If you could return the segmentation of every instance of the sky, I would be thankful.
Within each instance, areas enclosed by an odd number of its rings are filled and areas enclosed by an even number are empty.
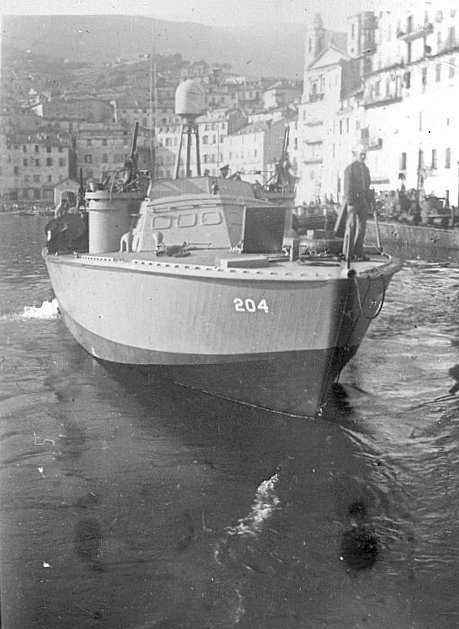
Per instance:
[[[261,21],[274,23],[285,22],[307,24],[316,13],[321,12],[325,27],[334,30],[342,30],[343,22],[347,16],[361,10],[369,9],[394,0],[325,0],[0,0],[0,13],[4,15],[90,14],[119,14],[140,15],[168,20],[185,22],[189,21],[218,26],[236,26],[242,23],[260,22]]]

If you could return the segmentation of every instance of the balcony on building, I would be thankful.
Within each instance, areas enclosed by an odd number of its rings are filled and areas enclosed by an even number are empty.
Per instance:
[[[309,101],[310,103],[322,101],[324,98],[324,93],[312,93],[310,94],[309,95]]]
[[[323,162],[323,158],[321,157],[310,157],[302,159],[303,164],[306,165],[311,165],[322,164]]]
[[[397,30],[397,36],[399,40],[409,43],[418,39],[426,37],[433,32],[433,23],[425,23],[427,24],[419,25],[414,27],[407,23],[407,28],[404,30]]]
[[[386,92],[374,93],[370,95],[365,96],[363,100],[363,105],[365,109],[367,109],[390,105],[402,101],[402,95],[400,86],[398,86],[396,90],[391,90],[390,92]]]
[[[367,147],[367,152],[381,150],[383,147],[383,138],[371,138],[368,140]]]

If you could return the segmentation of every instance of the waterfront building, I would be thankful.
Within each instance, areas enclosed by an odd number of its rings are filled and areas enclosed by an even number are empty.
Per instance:
[[[50,100],[42,100],[30,108],[37,114],[45,118],[61,118],[59,119],[77,118],[87,122],[111,122],[113,118],[113,111],[110,103],[91,96],[74,97],[69,98],[64,96],[60,98],[54,98]]]
[[[102,180],[106,175],[123,169],[125,160],[130,152],[132,137],[132,131],[120,125],[112,123],[85,123],[80,125],[76,138],[76,170],[78,174],[82,168],[84,180],[91,179]]]
[[[214,109],[196,119],[200,141],[201,171],[203,175],[206,170],[209,175],[219,175],[219,169],[225,162],[223,149],[228,134],[232,134],[246,125],[246,119],[239,110]],[[179,123],[163,125],[156,128],[156,137],[159,147],[157,158],[161,160],[158,164],[158,177],[166,177],[173,176],[176,155],[178,150],[182,128],[182,121],[179,117]],[[191,155],[191,168],[196,172],[195,146],[192,146]],[[183,140],[182,151],[186,151],[186,136]]]
[[[263,104],[263,109],[268,110],[285,107],[290,104],[299,102],[302,94],[302,90],[298,85],[291,81],[284,80],[280,80],[268,87],[262,94]]]
[[[231,173],[240,172],[246,181],[265,183],[274,173],[276,164],[281,157],[285,131],[287,122],[284,118],[276,121],[270,120],[249,124],[237,131],[228,135],[225,139],[222,149],[223,164],[228,164]]]
[[[430,5],[402,5],[394,10],[380,14],[374,72],[365,78],[364,109],[369,138],[380,137],[379,161],[372,166],[381,182],[379,188],[396,189],[403,183],[408,188],[422,188],[424,192],[449,197],[456,206],[458,195],[457,167],[459,151],[454,140],[459,131],[459,118],[455,104],[459,91],[459,41],[456,34],[459,30],[459,12],[446,0]]]
[[[70,192],[76,202],[78,198],[78,192],[80,185],[79,181],[75,179],[69,177],[64,179],[58,183],[53,187],[53,199],[54,207],[58,207],[57,206],[61,200],[63,194],[68,197]]]
[[[336,115],[340,107],[343,63],[351,58],[342,47],[343,37],[333,37],[333,33],[327,33],[324,28],[320,16],[316,16],[312,28],[306,30],[305,67],[302,98],[298,108],[299,120],[299,132],[301,147],[298,153],[298,175],[300,179],[297,188],[297,202],[311,202],[329,192],[327,188],[336,172],[333,162],[336,148],[331,151],[332,162],[330,164],[330,145],[333,146],[331,139],[339,136]]]
[[[136,122],[142,127],[150,129],[155,125],[153,108],[149,103],[126,97],[123,97],[112,100],[110,103],[113,109],[113,122],[134,128]]]
[[[42,132],[28,135],[17,133],[11,134],[0,133],[0,194],[4,200],[13,201],[48,201],[52,203],[54,198],[53,189],[55,184],[67,178],[72,165],[72,145],[70,136],[61,134],[48,134]]]
[[[238,91],[230,90],[227,85],[210,85],[206,88],[205,97],[205,102],[207,109],[229,109],[235,107],[238,103]]]
[[[254,110],[259,109],[263,107],[263,83],[261,77],[249,77],[242,75],[233,75],[226,78],[223,83],[224,85],[228,86],[229,90],[236,95],[236,101],[234,105],[242,109],[247,113]]]
[[[246,125],[246,118],[237,110],[216,109],[198,118],[197,121],[199,128],[201,160],[201,169],[202,173],[206,172],[211,175],[219,175],[219,169],[225,162],[223,151],[226,139],[229,135],[233,134]]]
[[[433,5],[405,2],[389,11],[382,11],[377,15],[365,12],[349,18],[345,45],[337,46],[335,34],[325,31],[319,16],[306,34],[304,89],[299,111],[300,139],[298,202],[315,200],[332,194],[335,200],[342,198],[342,180],[344,169],[352,159],[351,150],[357,144],[363,144],[367,151],[367,161],[372,177],[372,184],[376,192],[399,189],[403,185],[448,198],[457,205],[459,152],[453,141],[459,130],[459,118],[455,105],[459,89],[459,13],[449,0],[441,0]]]

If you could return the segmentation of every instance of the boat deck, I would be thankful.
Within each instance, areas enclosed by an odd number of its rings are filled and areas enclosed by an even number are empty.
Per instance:
[[[54,256],[54,261],[102,267],[115,267],[126,271],[133,270],[150,273],[173,274],[214,277],[217,273],[220,277],[265,280],[298,281],[339,279],[347,275],[345,262],[332,258],[320,257],[305,260],[291,261],[281,255],[240,254],[217,249],[193,249],[176,255],[158,255],[153,251],[131,252],[85,253]],[[375,275],[386,274],[389,268],[399,264],[387,256],[373,253],[367,261],[351,263],[356,275]]]

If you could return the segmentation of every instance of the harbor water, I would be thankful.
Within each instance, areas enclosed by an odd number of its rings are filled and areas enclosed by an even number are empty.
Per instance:
[[[71,337],[60,318],[41,255],[46,217],[0,215],[0,478],[1,608],[3,629],[151,629],[332,629],[426,629],[459,627],[459,487],[459,395],[454,386],[459,353],[458,266],[411,259],[393,280],[383,309],[355,357],[342,373],[341,386],[321,417],[299,420],[219,399],[166,382],[146,380],[131,369],[108,369],[91,357]]]

